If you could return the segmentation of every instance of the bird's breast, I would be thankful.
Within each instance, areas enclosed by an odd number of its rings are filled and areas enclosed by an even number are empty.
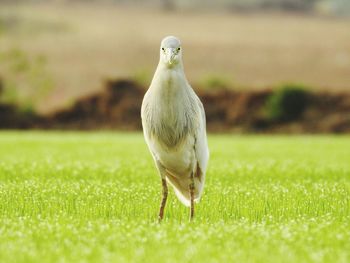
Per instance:
[[[159,108],[159,112],[158,116],[154,118],[152,130],[152,136],[161,143],[170,148],[173,148],[177,146],[182,143],[186,136],[188,135],[191,128],[191,123],[186,116],[182,109],[175,107],[171,107],[174,105],[167,105],[167,106]]]
[[[189,89],[190,89],[184,77],[180,74],[178,72],[169,70],[167,71],[161,72],[160,77],[153,82],[146,100],[145,113],[145,120],[143,120],[144,128],[146,128],[151,140],[155,140],[169,149],[178,147],[189,134],[193,133],[196,122],[196,104],[195,99]]]

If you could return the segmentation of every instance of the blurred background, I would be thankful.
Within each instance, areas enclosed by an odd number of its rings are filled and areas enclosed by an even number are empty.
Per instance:
[[[350,0],[224,0],[179,1],[169,0],[22,0],[0,0],[0,128],[111,129],[141,129],[139,111],[143,95],[150,82],[158,62],[160,40],[167,35],[176,35],[183,43],[185,71],[188,79],[203,101],[207,112],[208,126],[209,131],[308,133],[350,132]]]

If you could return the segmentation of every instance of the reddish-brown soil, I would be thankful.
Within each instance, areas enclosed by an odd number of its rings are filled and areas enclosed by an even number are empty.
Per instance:
[[[290,133],[345,133],[350,132],[350,93],[329,93],[325,92],[311,93],[307,107],[300,118],[287,122],[270,121],[265,111],[266,100],[273,90],[245,91],[222,90],[208,91],[198,90],[198,94],[203,102],[206,112],[208,130],[216,132],[257,132]],[[19,111],[12,105],[0,105],[0,128],[26,128],[49,129],[106,129],[141,130],[140,108],[145,89],[132,81],[126,80],[111,81],[107,81],[105,89],[100,93],[79,99],[72,107],[55,112],[48,116],[41,116],[34,114],[26,114]]]

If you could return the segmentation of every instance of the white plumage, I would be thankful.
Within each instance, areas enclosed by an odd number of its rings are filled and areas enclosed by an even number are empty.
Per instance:
[[[141,113],[144,136],[147,144],[155,162],[160,175],[162,179],[163,195],[159,216],[160,221],[163,217],[163,212],[167,197],[167,182],[172,185],[179,200],[184,204],[191,207],[191,214],[190,218],[192,219],[194,211],[194,206],[193,201],[199,201],[203,189],[209,154],[207,143],[205,114],[203,106],[199,99],[189,84],[185,76],[182,61],[182,48],[179,40],[172,36],[162,39],[160,50],[160,60],[151,84],[143,99]]]

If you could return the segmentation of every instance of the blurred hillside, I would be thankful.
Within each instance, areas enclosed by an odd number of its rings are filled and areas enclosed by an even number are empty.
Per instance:
[[[51,2],[56,3],[104,3],[129,5],[146,6],[157,7],[169,10],[180,10],[187,9],[194,10],[192,9],[200,10],[211,9],[245,12],[255,11],[278,10],[298,12],[307,12],[324,13],[336,15],[350,15],[350,3],[346,0],[195,0],[191,1],[183,0],[145,0],[141,1],[137,0],[0,0],[0,3],[47,3]]]
[[[297,0],[243,1],[175,1],[118,1],[90,1],[56,0],[8,1],[0,0],[0,77],[3,83],[3,90],[0,101],[18,104],[26,111],[36,110],[45,113],[73,105],[76,99],[103,89],[104,80],[123,78],[133,79],[147,89],[158,61],[160,40],[169,33],[182,39],[186,74],[192,85],[206,89],[224,88],[238,90],[262,90],[266,88],[273,88],[280,83],[293,82],[305,84],[309,89],[341,92],[349,90],[350,76],[350,20],[343,16],[335,17],[339,6],[345,12],[348,1],[301,1]]]

